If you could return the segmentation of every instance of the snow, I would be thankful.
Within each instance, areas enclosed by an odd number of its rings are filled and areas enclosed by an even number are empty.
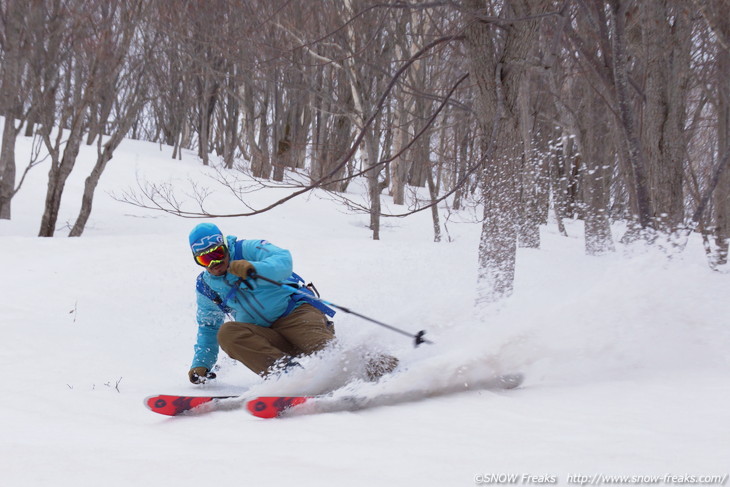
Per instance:
[[[430,214],[384,220],[381,241],[372,241],[366,215],[352,214],[319,191],[259,216],[215,220],[225,233],[245,238],[264,238],[293,252],[296,271],[315,283],[326,299],[414,333],[424,328],[435,344],[414,348],[409,339],[342,312],[335,316],[339,347],[304,361],[306,368],[268,384],[221,354],[219,379],[202,387],[187,383],[195,331],[194,280],[199,270],[188,253],[187,233],[198,222],[124,204],[110,197],[143,181],[175,181],[184,190],[188,178],[213,188],[213,170],[202,167],[191,152],[181,161],[171,160],[169,147],[126,140],[102,177],[87,230],[82,238],[37,238],[45,193],[48,163],[34,169],[14,200],[12,221],[0,221],[0,255],[4,256],[0,314],[2,397],[0,404],[0,486],[254,485],[449,486],[486,484],[502,475],[518,474],[517,485],[538,485],[541,480],[566,485],[578,475],[728,475],[730,452],[730,277],[708,268],[699,240],[693,237],[684,253],[633,246],[603,257],[584,256],[580,222],[568,222],[569,237],[560,237],[554,224],[542,227],[542,249],[519,251],[515,294],[497,306],[474,308],[479,224],[449,222],[450,242],[432,243]],[[386,351],[401,358],[401,371],[377,384],[351,383],[345,393],[435,395],[429,399],[350,412],[306,415],[277,420],[259,420],[238,409],[170,419],[145,410],[142,398],[157,393],[222,394],[238,392],[284,394],[322,390],[344,382],[363,350]],[[72,224],[79,209],[85,173],[93,164],[95,147],[84,147],[65,191],[59,225]],[[523,371],[524,386],[512,391],[475,390],[473,385],[495,373]],[[210,196],[211,209],[230,212],[245,211],[240,202],[220,189]],[[258,207],[288,193],[288,189],[274,188],[245,196],[248,203]],[[17,161],[27,160],[30,141],[20,138]],[[439,392],[463,387],[463,392],[439,396]]]

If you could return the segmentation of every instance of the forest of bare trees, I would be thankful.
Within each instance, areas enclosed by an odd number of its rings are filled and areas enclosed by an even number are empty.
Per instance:
[[[436,205],[451,209],[478,208],[482,230],[479,248],[479,295],[482,302],[495,300],[512,293],[517,247],[540,247],[539,228],[551,209],[562,232],[564,219],[579,219],[585,223],[585,251],[592,256],[613,251],[617,242],[638,239],[680,246],[692,231],[703,235],[712,268],[727,263],[730,230],[730,58],[730,0],[444,0],[440,1],[314,0],[0,0],[0,114],[5,117],[0,155],[0,218],[11,219],[12,198],[22,187],[23,177],[15,169],[37,166],[48,171],[48,191],[39,236],[54,235],[63,188],[83,144],[97,146],[98,161],[87,179],[82,208],[70,235],[81,235],[90,213],[96,183],[123,137],[157,142],[176,160],[183,149],[196,151],[202,164],[220,166],[221,176],[243,170],[261,181],[300,183],[289,199],[318,186],[346,198],[348,186],[357,176],[367,184],[367,207],[373,239],[380,237],[383,196],[390,195],[399,215],[432,210],[435,240],[442,234]],[[176,206],[168,188],[148,184],[127,197],[131,202],[194,217]],[[17,137],[34,138],[33,161],[15,160]],[[228,214],[245,215],[267,210],[242,204]],[[628,232],[614,236],[611,223],[627,222]]]

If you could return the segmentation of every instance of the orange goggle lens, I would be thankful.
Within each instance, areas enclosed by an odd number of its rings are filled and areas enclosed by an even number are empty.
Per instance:
[[[225,259],[226,255],[226,247],[223,245],[221,245],[205,251],[201,253],[194,256],[196,263],[204,267],[208,267],[213,264],[215,264]]]

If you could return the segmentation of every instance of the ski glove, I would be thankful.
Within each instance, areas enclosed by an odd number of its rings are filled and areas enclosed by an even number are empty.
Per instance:
[[[216,374],[210,371],[204,367],[197,367],[190,369],[188,374],[190,382],[194,384],[200,384],[205,383],[206,379],[212,379],[216,378]]]
[[[245,279],[250,277],[256,273],[256,269],[249,261],[245,260],[235,260],[230,263],[229,270],[232,274]]]

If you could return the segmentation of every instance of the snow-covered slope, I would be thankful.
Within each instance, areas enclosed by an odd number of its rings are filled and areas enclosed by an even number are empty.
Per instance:
[[[726,475],[730,469],[730,277],[708,270],[699,242],[692,240],[685,252],[670,258],[655,249],[622,248],[614,255],[594,259],[584,256],[580,223],[571,223],[568,238],[560,237],[553,225],[542,229],[542,250],[519,250],[515,295],[504,303],[476,311],[473,305],[478,224],[449,223],[451,243],[432,244],[430,216],[424,213],[405,220],[385,220],[381,241],[371,241],[366,216],[351,214],[318,192],[256,217],[216,220],[224,232],[246,238],[265,238],[292,251],[297,272],[314,281],[326,299],[410,331],[425,329],[435,344],[414,348],[408,339],[347,314],[335,317],[340,347],[306,362],[307,368],[268,384],[222,355],[218,381],[197,387],[186,381],[195,335],[193,282],[199,270],[190,257],[186,235],[197,221],[139,209],[116,201],[107,194],[134,186],[137,179],[157,181],[194,179],[207,186],[211,172],[186,153],[184,161],[171,161],[168,148],[129,140],[122,145],[102,179],[87,232],[80,238],[37,239],[45,191],[47,165],[34,169],[14,202],[12,221],[1,221],[0,362],[0,486],[243,485],[453,486],[485,483],[503,474],[520,474],[518,484],[529,484],[528,474],[565,485],[577,475]],[[522,371],[527,375],[523,387],[510,392],[468,391],[395,406],[264,421],[237,410],[170,419],[150,413],[141,405],[144,396],[159,393],[283,393],[323,390],[339,382],[362,349],[387,351],[401,358],[401,371],[377,384],[352,383],[348,391],[366,395],[405,393],[436,394],[499,372]],[[64,197],[60,224],[73,223],[80,204],[84,170],[93,164],[94,148],[84,147]],[[220,190],[211,196],[211,205],[225,211],[241,211],[240,204]],[[254,207],[287,192],[282,188],[248,195]],[[25,160],[29,142],[21,139],[17,159]]]

